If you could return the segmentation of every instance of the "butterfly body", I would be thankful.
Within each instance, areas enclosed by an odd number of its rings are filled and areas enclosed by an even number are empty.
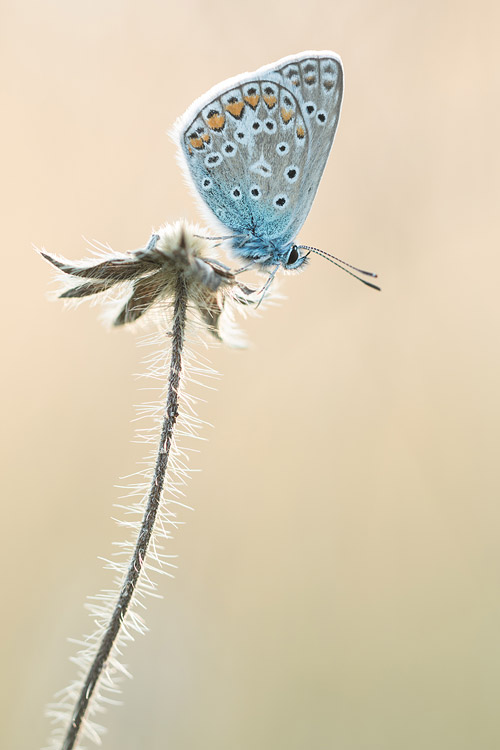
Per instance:
[[[230,247],[234,255],[246,263],[254,262],[263,269],[280,266],[297,269],[306,260],[294,248],[295,239],[308,214],[318,187],[334,138],[340,113],[343,88],[343,72],[340,58],[332,52],[304,52],[260,69],[225,81],[194,102],[177,124],[175,137],[180,146],[181,160],[202,204],[231,235]]]
[[[249,263],[253,261],[260,264],[263,268],[281,265],[291,267],[288,263],[288,259],[292,251],[294,244],[293,242],[283,242],[278,238],[274,240],[270,240],[264,237],[249,235],[239,240],[237,239],[231,241],[230,246],[234,255]]]

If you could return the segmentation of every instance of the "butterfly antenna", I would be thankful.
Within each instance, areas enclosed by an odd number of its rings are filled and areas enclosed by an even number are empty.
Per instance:
[[[310,252],[316,253],[364,284],[376,290],[381,291],[380,287],[360,277],[348,270],[349,268],[359,273],[372,277],[377,278],[377,274],[360,269],[328,253],[327,252],[311,246],[300,245],[296,248],[304,249]]]

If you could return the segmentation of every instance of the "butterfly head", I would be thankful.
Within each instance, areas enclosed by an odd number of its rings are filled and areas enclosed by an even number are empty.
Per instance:
[[[296,270],[305,265],[308,261],[308,257],[309,253],[302,254],[299,246],[291,242],[287,249],[287,254],[283,257],[282,264],[286,270]]]

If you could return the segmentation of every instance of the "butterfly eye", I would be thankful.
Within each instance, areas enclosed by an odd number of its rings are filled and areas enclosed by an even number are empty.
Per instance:
[[[299,258],[299,253],[298,249],[296,245],[293,245],[291,249],[287,260],[287,264],[288,266],[293,265],[296,263]]]

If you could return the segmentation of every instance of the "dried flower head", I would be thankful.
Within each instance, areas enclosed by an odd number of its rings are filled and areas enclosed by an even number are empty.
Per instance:
[[[207,240],[199,235],[196,229],[182,220],[172,225],[167,225],[154,234],[145,248],[123,254],[112,255],[109,251],[97,263],[93,260],[74,264],[41,250],[42,256],[63,273],[81,280],[77,285],[63,291],[59,296],[68,299],[80,299],[110,291],[124,285],[128,287],[126,298],[113,322],[117,326],[135,322],[145,314],[158,306],[172,301],[179,278],[185,281],[187,296],[208,329],[217,339],[235,343],[229,310],[232,302],[242,305],[255,305],[258,301],[258,291],[239,282],[233,272],[219,261],[207,256],[208,245]]]

